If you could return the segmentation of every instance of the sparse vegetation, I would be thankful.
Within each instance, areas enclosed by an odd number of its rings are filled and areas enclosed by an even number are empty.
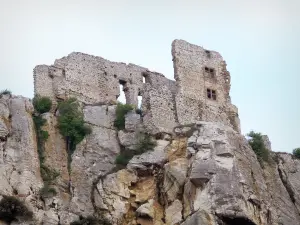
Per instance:
[[[34,115],[33,117],[33,121],[35,125],[37,140],[37,145],[40,162],[42,165],[44,162],[44,146],[45,142],[48,138],[49,136],[48,132],[43,130],[42,127],[45,125],[46,121],[41,115]]]
[[[91,133],[91,129],[89,126],[85,125],[84,120],[83,114],[80,110],[79,108],[79,104],[75,98],[71,98],[67,100],[59,103],[58,108],[59,112],[58,121],[58,128],[60,132],[60,134],[64,136],[66,140],[67,149],[68,153],[68,168],[70,172],[70,169],[71,157],[76,148],[76,145],[80,143],[84,138],[87,135]]]
[[[1,91],[0,92],[0,97],[2,97],[4,95],[12,95],[12,92],[10,90],[6,89]]]
[[[44,182],[48,185],[54,184],[53,183],[60,174],[56,170],[49,167],[43,164],[42,164],[40,169],[42,178]]]
[[[116,158],[115,163],[119,165],[126,166],[131,159],[136,155],[139,155],[148,151],[151,151],[156,147],[157,143],[151,136],[151,135],[145,132],[139,132],[136,137],[138,141],[137,142],[133,149],[124,149]]]
[[[41,188],[39,193],[41,197],[42,196],[44,198],[48,198],[56,195],[57,194],[56,190],[52,187],[51,187],[47,184],[46,184],[42,187],[44,188]]]
[[[134,106],[127,104],[123,104],[119,102],[117,105],[116,112],[116,120],[114,122],[114,126],[119,130],[125,129],[125,115],[130,111],[134,109]]]
[[[300,148],[297,148],[293,150],[293,156],[294,156],[298,159],[300,159]]]
[[[261,133],[257,133],[253,131],[246,135],[251,139],[248,141],[251,147],[257,156],[258,159],[261,164],[263,161],[268,162],[270,157],[268,149],[265,147],[262,135]]]
[[[0,202],[0,220],[10,223],[15,220],[20,219],[24,220],[28,220],[32,219],[33,213],[30,211],[28,209],[23,202],[22,202],[18,199],[12,196],[3,196],[3,197]]]
[[[92,216],[87,216],[89,217],[78,219],[80,220],[75,221],[70,223],[70,225],[112,225],[108,220],[103,218],[99,219],[96,218]]]
[[[49,112],[52,106],[52,102],[50,98],[48,97],[41,97],[43,96],[36,95],[33,99],[33,104],[36,111],[41,114],[48,112]]]
[[[33,120],[35,125],[37,140],[37,144],[38,152],[40,163],[40,168],[41,176],[44,182],[44,186],[40,191],[40,195],[45,198],[51,196],[56,195],[56,190],[50,185],[53,185],[56,179],[59,175],[59,174],[56,170],[49,167],[45,165],[45,143],[49,137],[49,133],[48,132],[43,130],[42,127],[46,124],[47,120],[43,118],[41,114],[49,111],[51,108],[52,103],[50,99],[46,97],[41,97],[39,96],[34,98],[33,102],[35,109],[35,113],[33,116]]]

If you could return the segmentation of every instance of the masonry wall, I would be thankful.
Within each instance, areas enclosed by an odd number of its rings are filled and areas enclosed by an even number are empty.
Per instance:
[[[145,126],[154,133],[164,132],[171,133],[175,125],[191,123],[200,120],[216,122],[220,122],[232,126],[236,131],[240,130],[237,108],[231,104],[229,93],[230,89],[230,75],[226,68],[226,64],[222,57],[219,53],[212,51],[208,51],[198,46],[194,45],[182,40],[175,40],[172,44],[172,50],[175,81],[168,79],[162,74],[150,71],[146,68],[131,64],[112,62],[103,58],[76,52],[55,61],[54,65],[49,66],[43,65],[37,66],[34,70],[34,74],[35,94],[50,97],[55,104],[60,99],[65,99],[71,97],[75,97],[85,105],[96,104],[116,104],[118,98],[120,94],[120,83],[125,94],[127,104],[138,105],[138,96],[142,96],[143,122]],[[215,90],[217,95],[217,100],[212,100],[207,98],[207,88]],[[205,66],[214,70],[213,76],[205,70]],[[146,79],[143,84],[143,77]]]
[[[168,79],[162,74],[150,71],[146,68],[131,64],[112,62],[102,58],[75,52],[66,57],[56,60],[53,66],[40,65],[34,69],[35,93],[44,96],[50,97],[55,104],[58,99],[64,99],[75,96],[78,100],[87,105],[92,104],[116,104],[118,98],[120,94],[120,83],[123,87],[127,104],[138,106],[138,96],[143,96],[142,106],[143,110],[145,125],[155,133],[162,132],[171,133],[175,123],[175,108],[173,104],[176,89],[175,82]],[[143,83],[143,77],[145,77],[145,83]]]
[[[172,51],[174,71],[174,76],[176,80],[176,107],[178,122],[181,124],[188,124],[200,120],[214,122],[220,122],[235,127],[238,132],[239,129],[239,122],[236,111],[232,112],[233,108],[231,103],[229,94],[230,90],[230,75],[226,68],[226,64],[221,55],[214,51],[210,51],[182,40],[175,40],[172,44]],[[207,97],[207,89],[214,90],[216,93],[216,101]],[[212,69],[214,73],[209,73],[206,69]],[[234,110],[238,110],[235,107]]]

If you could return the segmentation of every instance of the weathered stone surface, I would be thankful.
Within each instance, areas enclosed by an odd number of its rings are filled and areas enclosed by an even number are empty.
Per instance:
[[[213,225],[217,225],[213,216],[204,211],[197,211],[191,216],[186,219],[181,225]]]
[[[177,198],[166,210],[166,223],[167,225],[171,225],[178,224],[182,219],[182,215],[181,213],[183,208],[182,205],[181,200],[180,202]]]
[[[216,164],[214,160],[198,160],[193,163],[190,178],[191,181],[195,186],[200,187],[202,186],[209,181],[216,172]]]
[[[9,180],[10,186],[20,194],[25,195],[25,196],[38,193],[39,188],[41,187],[42,183],[40,176],[38,155],[37,153],[34,127],[31,116],[27,110],[26,112],[26,99],[24,98],[19,97],[10,99],[10,103],[11,125],[11,136],[7,138],[7,141],[5,147],[4,161],[6,173],[9,173]]]
[[[97,190],[99,194],[102,199],[102,205],[96,206],[101,209],[106,208],[111,209],[109,213],[110,219],[113,223],[118,224],[121,220],[125,213],[127,212],[128,200],[130,197],[130,191],[129,187],[134,183],[138,181],[136,175],[126,170],[121,170],[116,173],[108,175],[103,181],[101,179],[97,185]]]
[[[76,221],[79,219],[79,216],[75,214],[65,211],[60,211],[59,213],[58,211],[59,219],[60,224],[65,225],[69,225],[71,222]]]
[[[154,201],[153,199],[150,200],[148,200],[150,201],[140,206],[136,211],[138,215],[139,216],[146,217],[144,216],[149,217],[153,219],[154,215],[154,209],[153,205]]]
[[[6,138],[9,133],[9,131],[5,123],[1,117],[0,118],[0,139],[2,139]]]
[[[168,141],[162,140],[158,140],[157,142],[157,146],[155,147],[153,151],[149,151],[144,153],[140,155],[137,155],[132,158],[127,166],[127,168],[132,169],[144,169],[148,166],[154,165],[163,166],[164,162],[166,161],[167,157],[165,150],[165,149],[169,143]]]
[[[134,189],[132,190],[131,191],[131,195],[132,193],[135,197],[135,202],[140,203],[142,203],[154,198],[155,198],[156,192],[156,182],[154,177],[152,176],[143,178],[145,177],[140,178],[136,184]]]
[[[187,159],[185,158],[180,158],[178,159],[173,161],[169,163],[165,164],[164,171],[164,181],[163,186],[164,184],[164,190],[170,202],[175,200],[184,184],[187,175],[188,163]]]
[[[84,119],[86,122],[96,126],[100,126],[108,128],[113,128],[114,125],[115,115],[116,106],[113,106],[104,105],[100,106],[86,106],[83,111],[84,113]]]
[[[83,215],[88,215],[93,209],[91,201],[91,188],[94,181],[97,180],[98,176],[102,175],[111,170],[114,166],[114,161],[116,156],[120,151],[115,130],[105,128],[101,127],[93,126],[91,134],[77,146],[77,148],[72,157],[72,161],[71,168],[72,168],[71,179],[72,182],[71,189],[72,194],[71,207],[73,213],[80,213]]]
[[[46,211],[44,215],[43,222],[43,224],[48,225],[55,225],[59,223],[59,219],[57,213],[56,214],[55,210],[51,209],[47,211]]]
[[[139,114],[137,114],[133,111],[128,113],[127,113],[125,117],[125,129],[128,131],[135,131],[138,127],[138,126],[141,122],[141,118]]]
[[[48,132],[49,136],[45,144],[45,150],[44,152],[45,160],[44,164],[48,166],[49,168],[54,169],[59,172],[59,176],[56,180],[56,184],[63,189],[57,189],[65,193],[67,196],[69,191],[69,186],[68,188],[70,177],[69,179],[68,164],[68,155],[66,147],[66,140],[62,137],[57,128],[57,118],[51,113],[46,113],[41,116],[46,120],[46,122],[42,129]]]
[[[122,130],[120,130],[119,132],[118,130],[118,135],[119,141],[121,145],[130,149],[133,149],[135,144],[136,144],[137,141],[136,136],[137,134],[134,132],[126,132]]]
[[[10,112],[9,111],[8,100],[4,99],[5,98],[0,98],[0,118],[5,119],[3,120],[8,120]]]

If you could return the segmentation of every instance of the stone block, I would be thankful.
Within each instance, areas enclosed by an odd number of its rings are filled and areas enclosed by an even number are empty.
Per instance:
[[[100,126],[108,128],[113,128],[113,126],[115,118],[115,110],[116,106],[111,106],[103,105],[101,106],[86,106],[83,111],[84,113],[84,119],[86,122],[96,126]]]
[[[216,172],[216,164],[214,160],[198,160],[193,163],[190,178],[191,182],[197,187],[202,186],[209,181]]]
[[[166,224],[168,225],[172,225],[179,224],[179,223],[182,219],[182,213],[181,213],[183,208],[182,204],[177,198],[166,210],[165,214],[166,216]]]
[[[130,131],[135,131],[140,123],[141,123],[141,119],[139,114],[137,114],[134,112],[130,112],[126,114],[125,119],[125,130]]]

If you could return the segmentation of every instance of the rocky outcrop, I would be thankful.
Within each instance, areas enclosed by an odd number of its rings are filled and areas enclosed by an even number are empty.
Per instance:
[[[0,96],[0,225],[69,225],[73,222],[91,219],[98,219],[100,224],[127,225],[291,225],[300,224],[300,161],[288,153],[275,153],[271,151],[271,143],[267,136],[263,136],[264,145],[270,152],[271,157],[267,163],[258,159],[245,138],[240,132],[240,123],[237,107],[232,104],[229,96],[230,86],[230,74],[226,68],[226,64],[220,54],[186,42],[182,40],[175,40],[172,45],[175,82],[160,74],[136,65],[112,62],[102,58],[75,52],[56,61],[53,66],[39,65],[34,70],[35,94],[49,98],[52,102],[51,111],[40,115],[34,111],[31,100],[3,92]],[[59,102],[75,96],[82,110],[84,121],[92,130],[71,152],[68,137],[62,137],[57,127],[59,111],[57,107]],[[134,108],[124,116],[125,128],[118,131],[114,126],[120,85],[122,85],[126,100]],[[32,218],[20,217],[16,212],[19,208],[12,204],[3,204],[2,199],[9,195],[32,212]],[[144,154],[134,155],[126,166],[116,165],[116,161],[121,160],[136,152]],[[147,135],[149,142],[157,141],[156,147],[147,148],[141,141]],[[43,127],[34,127],[33,116],[37,125],[37,119],[45,120]],[[55,179],[45,178],[45,171],[59,176]],[[3,211],[11,207],[14,214],[13,218]],[[138,109],[138,95],[143,97],[141,108]]]
[[[32,105],[29,99],[16,96],[13,97],[3,96],[0,100],[0,122],[1,126],[0,151],[0,196],[6,195],[10,196],[14,196],[21,201],[34,212],[34,220],[37,222],[41,221],[42,217],[42,213],[40,210],[43,205],[38,196],[43,183],[42,182],[40,174],[40,168],[35,135],[35,131],[31,115],[33,111]]]
[[[300,186],[300,162],[287,153],[272,153],[274,159],[267,163],[260,164],[246,139],[232,128],[222,124],[201,121],[183,126],[176,127],[172,136],[163,134],[158,136],[157,145],[154,150],[133,157],[125,169],[118,169],[114,162],[122,147],[130,149],[135,145],[138,132],[142,129],[140,116],[131,113],[127,116],[125,130],[117,132],[112,124],[115,118],[115,106],[107,105],[83,106],[85,122],[91,126],[92,132],[77,147],[72,157],[71,167],[68,171],[68,157],[65,142],[56,128],[56,116],[50,112],[42,115],[47,121],[42,128],[50,134],[45,144],[45,164],[59,170],[59,176],[54,186],[57,191],[57,196],[43,197],[38,193],[43,186],[40,172],[35,131],[32,119],[33,108],[29,99],[14,96],[0,99],[1,107],[0,172],[0,195],[11,195],[23,201],[34,214],[32,222],[16,221],[11,224],[60,224],[67,225],[81,217],[93,216],[107,219],[113,224],[171,225],[180,224],[186,225],[203,224],[254,224],[258,225],[271,224],[291,225],[300,220],[299,216],[300,202],[299,196]],[[265,136],[265,141],[269,149],[272,147]]]

